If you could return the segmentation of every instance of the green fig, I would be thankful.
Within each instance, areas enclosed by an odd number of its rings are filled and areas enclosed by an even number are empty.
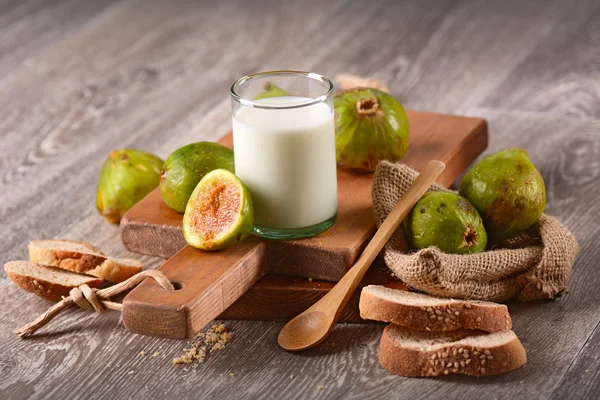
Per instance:
[[[123,149],[110,152],[103,165],[97,187],[96,202],[96,207],[106,220],[112,223],[119,223],[124,213],[159,185],[160,176],[163,160],[152,154],[132,149]]]
[[[242,181],[231,172],[224,169],[218,169],[209,173],[202,178],[194,190],[188,201],[183,219],[183,236],[189,245],[204,250],[219,250],[230,246],[242,240],[249,232],[253,224],[254,213],[252,199],[250,193]]]
[[[200,142],[187,145],[174,151],[167,159],[164,165],[160,178],[160,189],[163,200],[167,205],[176,211],[182,213],[185,211],[186,205],[191,194],[198,183],[204,175],[213,170],[221,168],[234,172],[234,160],[233,151],[217,143],[209,142]]]
[[[530,160],[526,151],[521,149],[508,149],[485,157],[469,170],[465,175],[459,187],[459,193],[471,201],[481,215],[490,237],[495,242],[516,236],[525,231],[539,219],[543,212],[546,204],[546,193],[544,181],[540,173]]]
[[[399,161],[404,155],[408,148],[409,142],[409,123],[403,107],[399,101],[389,94],[373,88],[361,88],[357,89],[350,89],[335,96],[334,101],[336,137],[336,154],[338,166],[358,172],[373,172],[378,162],[382,160]]]
[[[455,193],[438,191],[425,194],[417,203],[403,222],[405,234],[408,241],[414,248],[419,249],[435,246],[445,253],[461,254],[476,253],[484,250],[487,244],[487,234],[480,216],[475,208],[467,199]]]
[[[271,82],[266,82],[263,87],[264,88],[264,92],[254,97],[254,100],[258,100],[266,98],[286,96],[291,96],[288,92]]]

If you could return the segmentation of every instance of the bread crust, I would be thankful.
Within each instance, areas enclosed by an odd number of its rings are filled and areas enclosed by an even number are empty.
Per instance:
[[[473,302],[458,300],[450,301],[442,306],[422,306],[397,303],[380,297],[365,288],[361,294],[359,306],[361,318],[391,323],[397,325],[416,330],[437,332],[464,329],[475,329],[490,332],[497,332],[512,329],[512,321],[506,305],[498,304],[494,307],[478,305],[477,302]]]
[[[5,268],[8,277],[21,289],[28,292],[33,293],[46,300],[53,302],[58,302],[64,297],[69,296],[69,292],[76,286],[66,285],[48,281],[44,279],[13,272]],[[90,276],[88,281],[84,283],[93,288],[97,288],[101,286],[104,280]]]
[[[481,347],[476,347],[469,345],[453,343],[449,343],[442,348],[430,351],[404,347],[395,340],[391,332],[395,328],[389,324],[384,330],[380,343],[379,360],[382,367],[395,374],[403,376],[417,376],[426,377],[453,374],[463,374],[473,376],[484,376],[495,375],[515,369],[525,364],[527,360],[525,351],[520,341],[516,336],[510,341],[497,346]]]
[[[78,273],[85,274],[108,280],[112,282],[121,282],[140,272],[143,268],[143,264],[137,260],[112,258],[94,250],[96,248],[84,242],[68,241],[56,240],[57,248],[38,246],[35,240],[28,245],[30,261],[44,265],[51,266]],[[90,252],[75,251],[63,249],[59,249],[58,243],[65,242],[75,243],[89,248]]]

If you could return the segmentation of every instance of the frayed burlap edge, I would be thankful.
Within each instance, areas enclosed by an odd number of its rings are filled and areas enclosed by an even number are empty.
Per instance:
[[[567,228],[551,216],[543,215],[537,223],[526,233],[504,244],[499,248],[480,253],[465,255],[446,254],[435,248],[427,248],[413,253],[409,252],[401,228],[397,230],[384,249],[384,260],[394,276],[412,287],[435,296],[496,301],[504,301],[514,297],[524,301],[554,298],[567,290],[572,267],[579,250],[577,241]],[[382,223],[399,199],[408,189],[419,173],[404,164],[396,164],[384,161],[379,163],[374,176],[372,193],[374,210],[378,224]],[[440,186],[435,185],[429,190],[447,190]]]

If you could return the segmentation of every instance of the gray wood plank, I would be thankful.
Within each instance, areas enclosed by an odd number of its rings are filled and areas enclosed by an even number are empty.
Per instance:
[[[10,72],[24,63],[33,61],[30,58],[50,45],[83,26],[89,20],[116,1],[114,0],[100,1],[96,0],[83,2],[75,0],[54,1],[36,0],[29,0],[25,1],[4,1],[0,6],[0,80],[7,78]]]
[[[599,226],[600,124],[593,113],[565,113],[559,96],[548,110],[512,100],[528,90],[551,90],[562,68],[538,74],[532,65],[562,65],[562,54],[569,51],[575,65],[590,64],[582,46],[595,43],[594,13],[598,2],[485,2],[479,1],[365,2],[337,1],[324,8],[320,2],[170,2],[130,0],[110,5],[83,26],[86,10],[68,1],[57,3],[3,1],[0,10],[11,10],[16,26],[0,24],[0,32],[14,32],[0,46],[7,46],[6,76],[0,82],[0,215],[4,229],[0,249],[3,261],[25,257],[27,241],[34,238],[61,237],[90,241],[112,255],[127,255],[118,239],[118,227],[106,224],[94,209],[95,184],[102,160],[111,149],[134,146],[166,157],[173,149],[193,141],[214,140],[230,128],[229,85],[239,76],[260,70],[287,68],[313,70],[329,76],[346,71],[385,79],[408,107],[483,116],[490,120],[490,151],[512,146],[526,147],[548,183],[548,210],[573,230],[583,247],[573,275],[571,293],[555,302],[509,305],[517,333],[528,351],[529,363],[518,371],[492,378],[403,379],[378,367],[377,352],[382,325],[339,325],[326,345],[302,354],[285,353],[275,345],[280,322],[227,322],[235,334],[230,346],[196,369],[170,365],[185,343],[127,334],[116,313],[99,316],[79,310],[68,311],[32,339],[20,340],[11,331],[47,308],[48,303],[21,292],[0,271],[0,398],[224,397],[229,398],[429,398],[433,397],[558,398],[567,393],[590,395],[598,386],[585,382],[585,371],[597,365],[597,328],[600,317],[597,267]],[[38,6],[43,10],[63,10],[79,15],[71,30],[54,31],[50,21],[56,11],[39,11],[47,17],[33,17]],[[27,26],[38,36],[45,31],[54,39],[31,45],[31,51],[20,53],[19,45]],[[595,77],[593,69],[576,68],[576,76]],[[558,30],[564,38],[558,49],[550,43]],[[593,96],[583,109],[594,110],[599,101]],[[156,267],[161,260],[143,257],[148,267]],[[138,356],[141,351],[162,353],[159,357]]]
[[[552,394],[551,399],[563,399],[567,398],[586,399],[592,399],[597,398],[600,391],[600,331],[597,326],[593,334],[576,358],[570,366],[568,371],[563,377],[558,387]]]
[[[522,61],[543,42],[548,40],[553,28],[559,24],[567,25],[572,29],[581,23],[581,15],[594,10],[598,5],[597,1],[576,1],[578,14],[573,11],[574,2],[554,1],[527,1],[511,0],[498,2],[466,1],[459,2],[444,18],[438,29],[424,37],[414,37],[424,46],[417,58],[409,58],[401,51],[379,67],[381,76],[408,107],[450,113],[465,113],[473,106],[478,105],[493,93],[500,98],[508,95],[513,86],[504,91],[496,89]],[[553,56],[559,59],[560,53]],[[547,65],[546,70],[554,69]]]
[[[181,355],[187,343],[178,341],[127,334],[119,319],[118,312],[100,316],[80,310],[71,310],[68,316],[58,321],[38,336],[27,340],[15,340],[15,336],[8,327],[21,323],[21,316],[8,317],[5,328],[0,331],[1,346],[3,351],[1,369],[6,373],[0,380],[0,396],[4,399],[41,398],[79,399],[84,396],[91,399],[116,398],[159,398],[163,397],[198,398],[198,394],[209,390],[235,360],[246,355],[248,343],[260,342],[265,331],[272,322],[226,322],[226,326],[233,332],[233,338],[225,349],[208,355],[204,364],[194,366],[186,365],[172,365],[172,359]],[[48,304],[31,302],[23,307],[23,312],[28,314],[41,312]],[[10,293],[14,296],[23,294],[14,292],[12,285],[4,290],[6,285],[2,285],[0,297],[4,304],[11,300]]]
[[[585,118],[600,118],[600,3],[596,2],[595,8],[578,1],[568,3],[569,12],[562,21],[552,27],[547,36],[533,52],[525,58],[511,74],[483,104],[488,107],[502,108]]]

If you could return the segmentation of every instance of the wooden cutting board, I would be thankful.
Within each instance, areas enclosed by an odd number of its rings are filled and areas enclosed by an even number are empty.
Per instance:
[[[286,319],[303,310],[327,292],[333,284],[325,282],[296,281],[287,277],[262,277],[267,273],[334,281],[338,281],[358,257],[375,230],[375,222],[371,208],[371,191],[372,175],[351,173],[338,170],[338,218],[335,225],[326,232],[309,239],[286,241],[266,241],[253,237],[224,251],[216,252],[205,252],[186,246],[181,233],[182,215],[168,208],[162,201],[157,189],[130,210],[121,221],[121,237],[126,248],[131,251],[170,259],[159,268],[180,288],[174,292],[167,292],[148,280],[131,292],[124,300],[123,318],[125,326],[131,331],[173,338],[192,337],[208,323],[223,313],[223,317],[262,319]],[[411,130],[411,145],[403,161],[417,169],[432,159],[440,159],[448,165],[438,182],[449,186],[487,146],[487,123],[481,119],[412,111],[407,111]],[[357,315],[355,306],[346,312],[347,320],[353,320]],[[369,283],[390,283],[390,279],[375,276]],[[230,133],[219,142],[231,148],[232,138]]]
[[[275,274],[267,274],[249,288],[246,293],[223,312],[217,319],[246,320],[262,320],[285,321],[289,320],[301,313],[321,298],[334,287],[335,282],[312,280]],[[343,311],[338,322],[364,323],[369,322],[360,318],[358,306],[361,288],[371,284],[384,285],[391,288],[405,290],[409,289],[404,283],[391,276],[389,270],[385,265],[382,258],[378,258],[366,274],[359,287],[353,295]]]

